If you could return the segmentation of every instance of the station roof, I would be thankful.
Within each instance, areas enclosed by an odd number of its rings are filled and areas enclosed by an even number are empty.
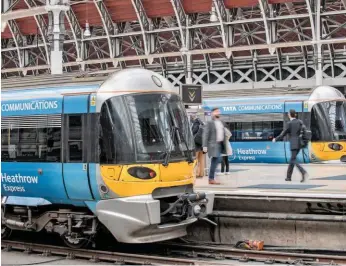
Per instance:
[[[316,44],[322,44],[322,58],[333,61],[346,61],[346,0],[319,0],[315,1],[305,0],[70,0],[71,9],[66,13],[64,21],[66,33],[63,50],[64,71],[73,73],[90,72],[111,72],[117,69],[140,66],[159,71],[176,71],[187,68],[190,62],[194,71],[209,71],[218,67],[248,67],[252,65],[281,64],[297,61],[304,63],[315,59],[317,51]],[[47,13],[8,21],[7,25],[1,36],[2,46],[2,78],[8,78],[26,75],[40,75],[49,74],[50,61],[49,56],[50,50]],[[9,0],[9,12],[17,10],[28,10],[46,5],[45,0]],[[91,36],[87,38],[84,34],[87,22],[90,26]],[[320,2],[319,9],[316,2]]]

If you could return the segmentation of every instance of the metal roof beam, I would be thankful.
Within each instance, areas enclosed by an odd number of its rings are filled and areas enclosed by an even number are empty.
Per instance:
[[[216,11],[218,19],[219,19],[219,24],[221,35],[221,36],[223,43],[223,47],[226,48],[228,47],[225,28],[224,26],[224,22],[228,21],[227,16],[227,11],[225,6],[223,0],[213,0],[212,3]],[[227,55],[228,57],[231,55]]]
[[[332,44],[328,44],[327,47],[328,47],[329,55],[332,68],[331,66],[331,69],[333,79],[335,77],[334,58],[334,46]],[[327,21],[322,21],[322,29],[326,35],[330,33]]]
[[[341,0],[344,6],[344,7],[346,11],[346,0]]]
[[[75,44],[76,54],[78,60],[83,60],[81,50],[82,49],[80,40],[83,39],[83,30],[79,23],[79,22],[72,8],[69,9],[69,10],[65,12],[67,20],[70,26],[70,29],[74,38],[74,40],[73,40]]]
[[[105,30],[107,40],[109,48],[110,58],[114,58],[114,42],[110,35],[115,33],[115,29],[111,16],[108,11],[107,7],[105,5],[103,0],[94,0],[94,3],[100,15],[104,30]],[[112,66],[116,67],[117,63],[115,61]]]
[[[1,14],[1,20],[2,22],[5,21],[28,17],[41,15],[45,14],[49,13],[48,12],[45,7],[46,6],[37,6],[39,7],[34,6],[33,7],[29,7],[29,9],[21,9],[4,13]]]
[[[241,46],[230,47],[226,49],[224,48],[214,48],[202,49],[190,50],[188,53],[191,55],[207,54],[216,53],[226,53],[228,49],[233,52],[236,51],[247,51],[264,49],[275,48],[282,48],[302,46],[311,46],[317,43],[314,41],[295,41],[293,42],[280,43],[264,44],[257,44]],[[182,55],[182,52],[165,52],[167,53],[156,54],[150,55],[154,58],[171,57],[178,57]],[[322,40],[318,43],[323,44],[331,44],[344,43],[346,42],[346,38],[336,38],[334,39]],[[116,60],[123,61],[127,61],[136,60],[147,59],[147,55],[142,55],[138,56],[131,56],[121,57]],[[111,62],[114,60],[106,57],[105,59],[87,60],[83,62],[86,64],[97,64]],[[22,71],[22,68],[13,68],[9,69],[4,69],[0,72],[5,73]],[[44,66],[40,66],[24,68],[28,70],[45,69],[49,68],[49,64]],[[80,64],[77,62],[71,62],[67,63],[64,63],[64,66],[76,66]]]
[[[46,56],[47,63],[50,64],[50,57],[49,50],[46,37],[47,35],[47,27],[44,19],[42,15],[35,15],[34,17],[39,30],[41,35],[42,40],[44,45]],[[34,0],[24,0],[24,1],[29,8],[29,9],[32,8],[36,7],[36,4]],[[44,7],[45,9],[46,11],[46,7]],[[46,12],[47,14],[47,11]]]
[[[302,46],[301,45],[301,49],[303,56],[304,60],[305,72],[305,77],[307,78],[308,73],[307,58],[307,52],[306,47]],[[301,26],[298,25],[299,21],[298,19],[293,19],[294,27],[297,28],[298,32],[299,32],[298,37],[299,40],[302,41],[302,37],[304,37],[303,31]],[[294,4],[292,3],[286,3],[286,6],[291,15],[295,15],[297,14],[295,10],[294,9]],[[310,38],[308,37],[308,39],[312,39]]]
[[[187,16],[183,8],[183,6],[180,0],[171,0],[171,3],[173,7],[179,28],[180,35],[181,41],[181,47],[183,47],[187,48],[186,45],[186,34],[184,30],[187,25],[186,24],[187,20]]]
[[[145,54],[147,57],[150,53],[149,46],[147,38],[147,33],[150,29],[150,23],[149,18],[148,18],[142,3],[141,0],[131,0],[133,7],[135,11],[141,28],[143,39],[143,43]]]
[[[9,20],[8,22],[8,26],[11,33],[16,47],[18,60],[18,63],[20,67],[24,67],[23,57],[22,56],[22,51],[18,48],[22,46],[23,46],[23,37],[17,24],[15,20]]]
[[[267,19],[270,15],[270,9],[267,0],[258,0],[259,6],[260,8],[263,21],[266,35],[266,43],[269,44],[272,42],[271,34],[270,33],[269,24]],[[272,55],[274,54],[276,50],[274,49],[269,49],[269,53]]]

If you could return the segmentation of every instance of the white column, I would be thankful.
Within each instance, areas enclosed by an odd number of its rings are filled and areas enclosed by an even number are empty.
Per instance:
[[[63,1],[55,0],[47,0],[46,9],[48,11],[49,21],[49,33],[50,38],[51,58],[51,75],[58,74],[63,74],[63,44],[65,36],[65,25],[64,23],[65,11],[69,10],[70,6],[69,5],[69,1],[61,0]]]
[[[322,54],[321,35],[321,18],[320,14],[321,10],[321,0],[317,0],[315,8],[316,14],[315,20],[316,20],[315,24],[316,32],[316,43],[315,47],[316,55],[316,71],[315,69],[316,85],[318,86],[323,85],[323,64],[322,60],[323,60]]]
[[[192,79],[192,60],[191,55],[192,54],[188,53],[186,55],[186,68],[187,72],[186,79],[186,84],[192,84],[193,80]]]

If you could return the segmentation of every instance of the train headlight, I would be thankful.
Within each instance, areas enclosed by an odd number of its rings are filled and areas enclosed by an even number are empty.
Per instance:
[[[199,205],[195,205],[193,208],[194,215],[198,216],[201,212],[201,207]]]
[[[156,177],[156,172],[149,168],[145,167],[132,167],[128,169],[128,173],[132,176],[136,178],[142,179],[145,180],[152,179]]]
[[[335,151],[341,151],[343,148],[343,146],[337,143],[330,143],[328,146],[329,148]]]

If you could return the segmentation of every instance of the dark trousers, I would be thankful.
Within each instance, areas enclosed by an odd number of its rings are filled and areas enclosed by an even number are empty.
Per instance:
[[[288,168],[287,173],[287,179],[291,179],[293,172],[295,165],[303,176],[306,172],[303,167],[299,164],[297,162],[297,155],[299,154],[300,150],[298,149],[296,150],[291,150],[291,157]]]
[[[226,167],[226,173],[227,172],[229,172],[229,163],[228,156],[222,156],[221,167],[221,172],[224,173],[225,171],[224,171]]]
[[[218,156],[220,157],[211,157],[211,161],[209,173],[209,180],[214,180],[215,178],[215,174],[217,167],[220,162],[220,158],[222,157]],[[220,156],[222,151],[223,145],[222,143],[217,143],[219,144],[219,148]]]

